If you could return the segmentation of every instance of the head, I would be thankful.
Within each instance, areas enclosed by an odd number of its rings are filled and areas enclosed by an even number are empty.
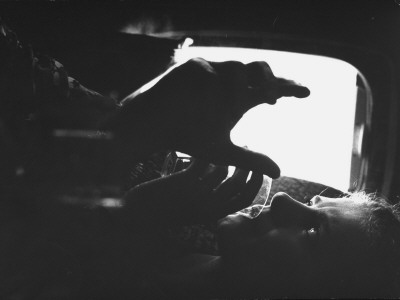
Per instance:
[[[335,297],[390,296],[391,285],[399,270],[400,234],[400,219],[396,210],[382,199],[361,193],[348,197],[335,199],[317,196],[307,203],[302,203],[283,193],[279,193],[274,196],[270,205],[255,219],[251,220],[239,215],[230,215],[219,222],[219,242],[224,270],[231,286],[240,287],[236,293],[248,294],[252,293],[256,296],[283,297]]]

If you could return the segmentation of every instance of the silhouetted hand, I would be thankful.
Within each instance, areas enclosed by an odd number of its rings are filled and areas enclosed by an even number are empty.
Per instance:
[[[200,161],[194,161],[187,169],[162,178],[156,179],[137,186],[127,193],[125,198],[127,205],[127,218],[147,219],[148,223],[183,225],[204,224],[216,221],[221,218],[249,206],[256,196],[263,182],[263,176],[259,173],[253,173],[250,179],[246,182],[249,172],[237,169],[232,176],[225,180],[227,176],[227,168],[213,165]]]
[[[306,97],[310,94],[308,89],[290,80],[275,77],[267,62],[253,62],[248,64],[232,61],[218,63],[205,61],[199,58],[189,61],[175,68],[169,72],[154,86],[141,94],[127,97],[122,103],[122,107],[119,113],[119,123],[117,133],[126,139],[130,139],[130,131],[134,127],[135,132],[142,131],[141,135],[136,134],[131,137],[143,141],[148,145],[153,144],[153,148],[176,150],[219,165],[233,165],[248,170],[252,170],[266,174],[273,178],[279,177],[280,173],[279,167],[267,156],[237,146],[232,143],[230,137],[230,131],[248,110],[262,103],[275,104],[278,98],[285,96]],[[128,123],[134,121],[134,126]]]

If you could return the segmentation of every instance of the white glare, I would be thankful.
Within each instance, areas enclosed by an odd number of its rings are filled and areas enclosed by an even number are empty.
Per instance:
[[[266,104],[260,105],[246,113],[241,120],[232,131],[231,136],[233,143],[240,145],[247,145],[249,149],[267,154],[271,158],[281,167],[281,175],[295,177],[328,185],[346,191],[349,186],[356,97],[356,80],[357,70],[352,66],[342,61],[325,57],[286,52],[254,49],[213,47],[190,47],[176,50],[175,59],[178,64],[194,57],[200,57],[212,61],[236,60],[246,63],[253,61],[267,61],[276,76],[294,80],[308,87],[311,91],[311,95],[306,99],[288,98],[281,98],[274,107]]]

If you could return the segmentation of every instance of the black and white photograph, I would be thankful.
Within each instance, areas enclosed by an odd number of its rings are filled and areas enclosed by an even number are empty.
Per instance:
[[[0,4],[0,300],[46,300],[205,299],[216,300],[295,299],[399,299],[400,292],[400,0],[320,0],[188,1],[2,0]]]

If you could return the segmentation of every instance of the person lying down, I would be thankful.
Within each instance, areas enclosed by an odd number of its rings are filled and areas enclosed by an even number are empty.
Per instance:
[[[358,298],[391,297],[397,293],[396,288],[398,278],[400,225],[398,209],[376,195],[359,192],[339,198],[316,196],[304,204],[283,192],[276,193],[270,202],[256,218],[251,219],[235,211],[254,200],[263,178],[254,173],[246,184],[247,172],[239,170],[225,182],[226,169],[196,162],[187,169],[164,178],[139,185],[127,194],[126,216],[134,223],[148,224],[146,228],[157,228],[157,224],[183,224],[215,222],[218,247],[218,255],[210,255],[191,253],[159,263],[152,277],[152,284],[173,295],[183,297],[197,296],[202,297],[265,298]],[[132,210],[150,212],[141,216],[131,214]]]

